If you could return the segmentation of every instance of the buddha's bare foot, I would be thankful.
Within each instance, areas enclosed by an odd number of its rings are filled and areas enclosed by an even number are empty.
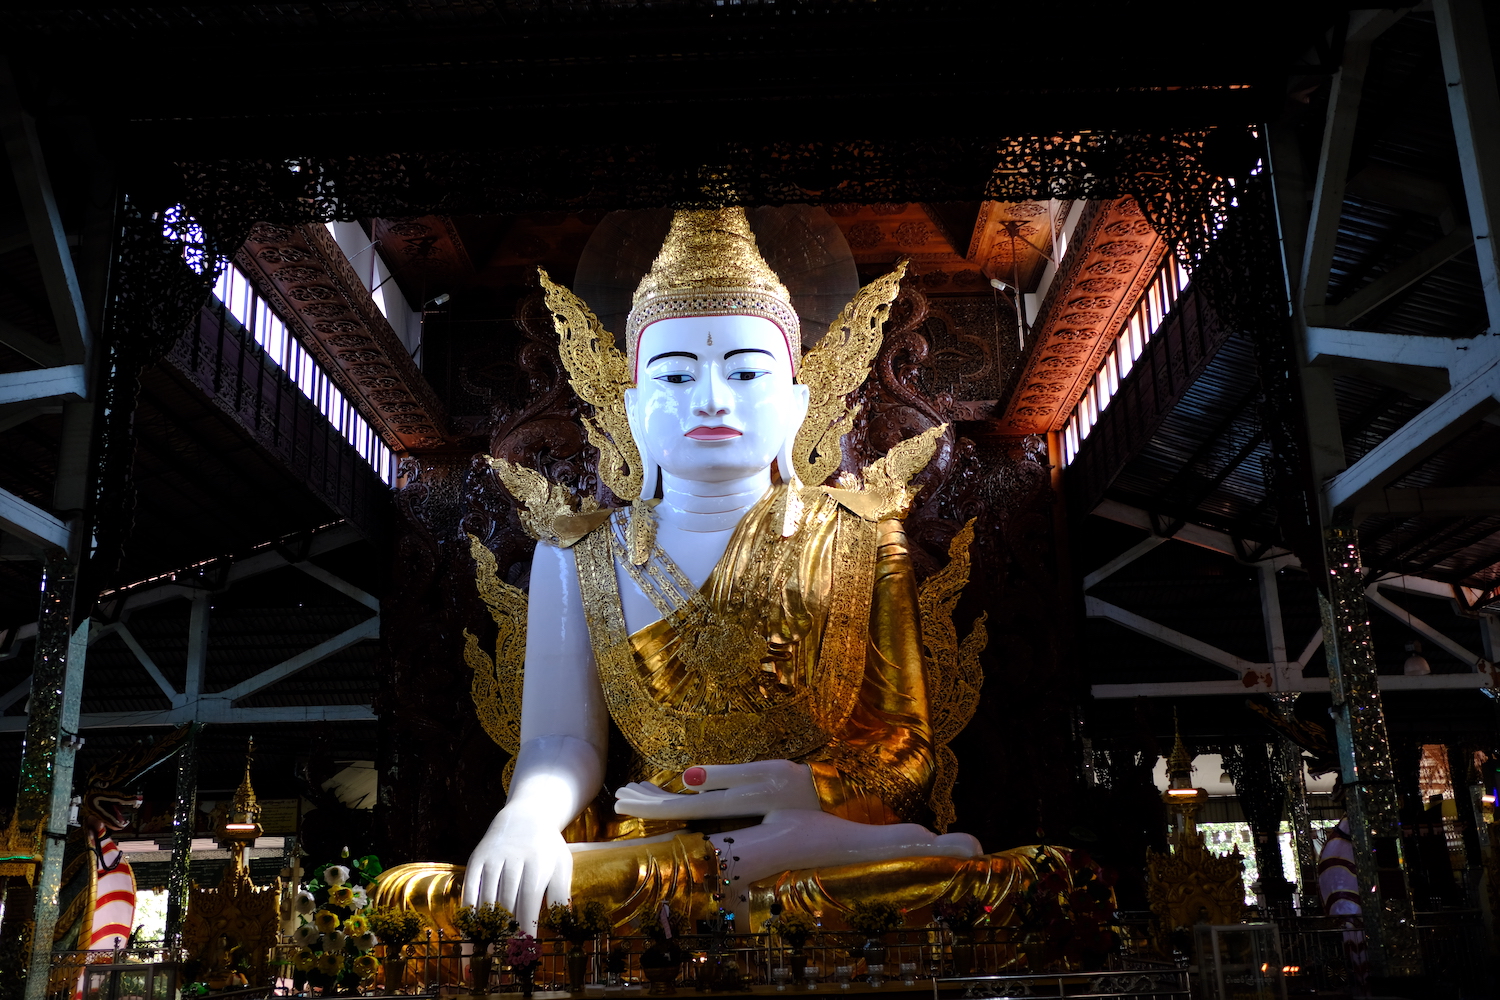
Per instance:
[[[940,835],[935,838],[934,845],[943,848],[932,852],[937,855],[965,858],[976,857],[984,853],[982,846],[976,838],[968,834],[960,833]]]
[[[817,810],[790,809],[769,813],[761,824],[712,838],[725,858],[735,858],[736,872],[745,883],[787,870],[822,867],[906,857],[937,856],[968,858],[983,853],[977,840],[966,834],[938,835],[917,824],[872,825],[849,821]]]
[[[872,825],[849,821],[817,810],[788,809],[768,814],[761,824],[712,837],[735,880],[727,900],[741,921],[748,919],[747,903],[739,897],[747,893],[749,883],[781,872],[901,858],[942,856],[967,859],[984,853],[977,839],[965,833],[939,835],[917,824]]]

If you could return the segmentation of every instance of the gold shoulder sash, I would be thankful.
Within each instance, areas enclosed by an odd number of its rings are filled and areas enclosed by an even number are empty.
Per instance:
[[[671,582],[660,550],[637,572],[623,556],[627,524],[623,512],[582,539],[575,548],[582,596],[600,679],[612,717],[636,751],[659,770],[680,770],[695,764],[725,764],[767,759],[798,759],[826,745],[847,721],[856,704],[864,677],[875,559],[875,524],[844,512],[834,500],[816,489],[803,491],[804,509],[795,534],[783,538],[779,529],[779,486],[744,517],[704,590],[681,602],[679,610],[633,635],[627,634],[616,566],[649,586]],[[812,644],[805,672],[776,685],[778,655],[766,638],[774,633],[785,643],[788,626],[804,630],[790,641]],[[741,645],[720,650],[719,663],[711,664],[700,654],[712,651],[717,640]],[[671,684],[652,683],[652,674],[667,668],[672,674]],[[702,602],[707,602],[713,615],[703,615]],[[816,600],[804,603],[816,587]]]

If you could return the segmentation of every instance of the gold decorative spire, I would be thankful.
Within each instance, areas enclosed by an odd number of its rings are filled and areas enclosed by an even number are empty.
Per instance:
[[[1174,745],[1169,757],[1167,767],[1170,788],[1181,789],[1192,788],[1191,777],[1193,756],[1188,753],[1183,743],[1175,709],[1174,710],[1174,730],[1175,736]]]
[[[259,819],[262,811],[251,783],[250,771],[253,760],[253,737],[247,744],[245,774],[219,827],[220,845],[232,851],[231,872],[248,877],[248,849],[263,832]],[[232,876],[227,873],[226,880]]]
[[[794,372],[800,363],[800,323],[787,290],[762,257],[743,207],[676,212],[661,250],[635,291],[625,332],[631,375],[636,373],[638,343],[643,330],[654,321],[689,316],[744,315],[761,316],[776,324],[786,338]]]
[[[253,759],[253,736],[248,741],[244,776],[236,791],[233,801],[231,812],[232,821],[238,823],[257,823],[262,811],[251,783],[251,767]]]

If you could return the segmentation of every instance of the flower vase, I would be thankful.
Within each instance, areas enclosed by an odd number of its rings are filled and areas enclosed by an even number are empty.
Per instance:
[[[861,953],[865,960],[867,965],[883,964],[886,956],[887,944],[884,935],[875,935],[867,938],[862,948]]]
[[[582,993],[587,973],[587,956],[581,947],[574,946],[567,951],[566,962],[570,993]]]
[[[653,944],[642,953],[641,962],[643,972],[650,985],[649,994],[655,996],[676,995],[675,984],[679,975],[681,963],[681,953],[672,945],[661,941]]]
[[[976,952],[973,934],[955,931],[953,935],[952,955],[954,976],[969,976],[974,970]]]
[[[514,968],[515,975],[523,1000],[531,1000],[535,989],[535,973],[538,963],[529,963]]]
[[[471,996],[486,996],[489,992],[488,987],[493,966],[493,957],[488,954],[486,949],[484,953],[476,952],[470,959],[470,969],[472,977]]]
[[[399,993],[404,987],[407,960],[403,957],[395,957],[387,959],[383,966],[383,988],[387,994]]]
[[[676,993],[675,984],[678,977],[680,965],[648,967],[643,970],[647,981],[651,984],[648,993],[653,996],[672,995]]]
[[[801,946],[794,946],[788,957],[788,965],[791,970],[791,978],[794,983],[801,983],[805,977],[807,958]]]

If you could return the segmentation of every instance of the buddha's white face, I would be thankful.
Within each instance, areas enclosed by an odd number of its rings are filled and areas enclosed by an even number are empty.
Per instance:
[[[809,398],[808,387],[795,384],[786,340],[776,324],[756,316],[676,317],[649,325],[642,336],[638,352],[637,387],[626,390],[625,399],[630,426],[638,446],[666,474],[689,482],[723,483],[764,472],[796,433],[806,415]],[[644,485],[649,497],[654,483]]]

